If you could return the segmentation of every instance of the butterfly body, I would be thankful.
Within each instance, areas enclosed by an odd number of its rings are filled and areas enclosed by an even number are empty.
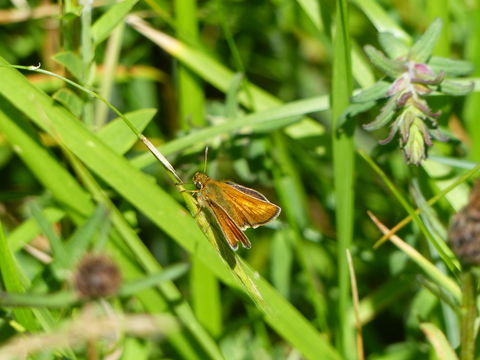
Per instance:
[[[272,203],[262,194],[254,190],[232,182],[219,181],[212,179],[203,173],[198,172],[193,176],[193,181],[197,188],[197,198],[200,206],[208,208],[217,221],[222,232],[231,248],[237,250],[239,241],[246,248],[251,248],[251,243],[242,231],[248,228],[254,228],[263,225],[276,218],[280,214],[281,208]]]

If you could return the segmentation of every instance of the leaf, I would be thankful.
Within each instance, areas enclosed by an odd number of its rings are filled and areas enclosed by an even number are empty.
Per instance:
[[[8,239],[9,244],[13,252],[19,251],[25,244],[29,243],[32,239],[40,234],[41,230],[38,225],[35,219],[31,218],[26,220],[20,225],[18,226],[9,234]],[[42,210],[43,216],[51,224],[59,221],[65,216],[64,212],[56,208],[46,208]]]
[[[81,58],[76,54],[70,51],[60,52],[55,54],[52,58],[57,62],[64,66],[77,80],[81,80],[83,76],[83,67]]]
[[[87,249],[89,244],[93,241],[95,233],[99,228],[102,223],[105,222],[106,216],[106,211],[104,207],[98,206],[94,213],[90,217],[82,226],[78,227],[72,236],[67,241],[65,246],[69,257],[70,268],[76,264],[85,253]]]
[[[115,4],[94,23],[91,29],[91,34],[95,44],[97,45],[107,38],[113,30],[119,23],[123,21],[129,12],[136,4],[139,0],[125,0]]]
[[[358,103],[350,104],[340,118],[338,119],[337,124],[337,130],[341,129],[347,120],[347,119],[352,118],[359,114],[364,112],[370,109],[376,105],[376,101],[369,101],[371,102]]]
[[[420,328],[424,333],[429,341],[434,350],[436,354],[438,359],[443,360],[459,360],[455,352],[452,348],[447,339],[445,335],[437,326],[432,323],[420,323]]]
[[[463,96],[469,94],[474,88],[474,84],[472,81],[465,83],[467,82],[454,81],[448,80],[444,80],[439,86],[439,90],[444,93],[449,95],[456,96]]]
[[[382,108],[379,114],[375,119],[375,120],[369,123],[363,125],[363,128],[369,131],[373,131],[381,128],[390,122],[390,120],[395,116],[397,106],[395,97],[391,97],[387,102]]]
[[[395,60],[390,59],[385,56],[382,52],[370,45],[365,45],[364,49],[367,55],[373,64],[375,66],[383,72],[388,76],[395,79],[399,76],[406,71],[406,67],[402,62]]]
[[[242,85],[244,81],[244,75],[238,72],[233,78],[226,95],[225,108],[225,117],[231,120],[238,118],[237,112],[238,114],[238,95],[241,89]]]
[[[319,111],[327,106],[328,100],[326,96],[317,97],[296,101],[266,110],[243,116],[235,120],[206,128],[189,134],[171,141],[163,145],[158,148],[161,153],[165,155],[169,155],[187,148],[200,142],[204,143],[215,136],[226,133],[230,133],[234,131],[255,133],[257,129],[270,130],[285,126],[290,123],[298,120],[297,115],[307,114],[313,112]],[[131,160],[132,165],[138,168],[143,168],[157,161],[151,153],[145,153],[136,157]],[[319,134],[323,134],[324,130],[315,125],[310,122],[305,122],[304,119],[300,122],[304,123],[301,129],[310,136],[314,133]],[[300,127],[295,130],[300,130]]]
[[[410,59],[418,63],[426,63],[428,59],[431,55],[434,47],[440,35],[443,24],[442,18],[436,18],[421,37],[418,39],[412,47],[409,55]]]
[[[375,101],[379,99],[384,97],[392,85],[391,83],[383,80],[380,80],[368,88],[362,89],[355,94],[351,99],[351,102],[355,103],[359,103]]]
[[[43,215],[39,205],[34,202],[30,202],[30,210],[33,216],[37,222],[42,232],[47,238],[52,249],[54,256],[54,263],[59,265],[60,270],[69,269],[69,261],[67,255],[68,254],[64,245],[61,238],[57,235],[48,221]],[[60,273],[58,275],[62,276],[64,274]]]
[[[467,61],[451,59],[440,57],[432,56],[428,63],[432,70],[437,73],[442,71],[448,76],[452,77],[468,75],[474,71],[474,66],[471,62]]]
[[[125,123],[121,118],[116,118],[103,127],[97,132],[97,136],[115,152],[120,155],[124,154],[138,141],[137,137]],[[156,109],[142,109],[125,114],[128,120],[132,122],[132,123],[139,132],[143,131],[153,118],[156,113]]]
[[[5,287],[7,291],[11,292],[24,293],[26,289],[25,289],[21,275],[22,274],[15,259],[14,255],[7,242],[3,230],[2,224],[0,221],[0,272]],[[37,329],[37,325],[30,309],[14,309],[13,311],[18,322],[29,331],[33,331]]]
[[[59,102],[65,107],[71,111],[77,117],[81,115],[83,111],[84,107],[84,101],[70,89],[66,88],[62,88],[56,91],[52,97]]]
[[[148,288],[153,287],[157,285],[162,282],[171,281],[177,279],[185,274],[188,270],[190,266],[186,263],[179,264],[173,265],[167,267],[159,273],[151,274],[138,280],[131,281],[122,285],[118,295],[126,297],[132,296]]]
[[[395,59],[402,56],[406,56],[408,54],[409,50],[408,44],[402,39],[395,36],[389,32],[380,32],[378,36],[379,41],[383,49],[390,59]]]

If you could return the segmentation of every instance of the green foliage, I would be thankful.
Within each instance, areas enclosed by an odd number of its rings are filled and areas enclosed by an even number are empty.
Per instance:
[[[365,358],[386,360],[430,358],[471,359],[479,356],[474,336],[476,272],[463,266],[447,243],[449,218],[465,206],[471,181],[479,174],[477,102],[479,78],[457,79],[470,74],[478,63],[478,15],[466,2],[434,12],[435,3],[428,4],[428,16],[443,16],[443,20],[427,18],[419,2],[338,1],[334,3],[310,0],[265,2],[206,0],[147,1],[129,0],[101,4],[64,2],[61,6],[32,3],[28,18],[2,2],[0,48],[0,359],[27,355],[32,359],[74,359],[114,357],[144,359],[358,359],[361,353],[354,329],[361,326]],[[283,209],[278,220],[248,232],[253,249],[232,252],[207,212],[198,212],[189,178],[203,168],[208,145],[207,173],[214,179],[228,179],[258,190]],[[93,254],[108,257],[120,271],[122,283],[104,298],[85,296],[78,287],[79,263]],[[141,133],[151,140],[185,184],[179,184],[146,148]],[[83,283],[109,287],[109,269],[101,264]],[[355,309],[345,251],[352,253],[360,306]],[[393,146],[379,146],[377,134],[389,141],[398,133],[408,161],[419,166],[409,166]],[[378,40],[383,52],[371,45]]]

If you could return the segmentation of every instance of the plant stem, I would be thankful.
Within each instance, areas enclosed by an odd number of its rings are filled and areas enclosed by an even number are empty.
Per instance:
[[[460,360],[473,360],[475,353],[475,335],[474,324],[476,316],[476,306],[475,301],[476,295],[475,280],[474,275],[471,270],[466,270],[462,275],[461,282],[462,280],[462,289],[463,297],[461,311],[461,349]]]

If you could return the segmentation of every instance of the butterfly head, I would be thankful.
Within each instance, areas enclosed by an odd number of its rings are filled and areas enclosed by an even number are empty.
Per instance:
[[[202,189],[205,185],[208,182],[209,178],[206,174],[200,172],[196,172],[192,178],[193,182],[197,188],[198,189]]]

